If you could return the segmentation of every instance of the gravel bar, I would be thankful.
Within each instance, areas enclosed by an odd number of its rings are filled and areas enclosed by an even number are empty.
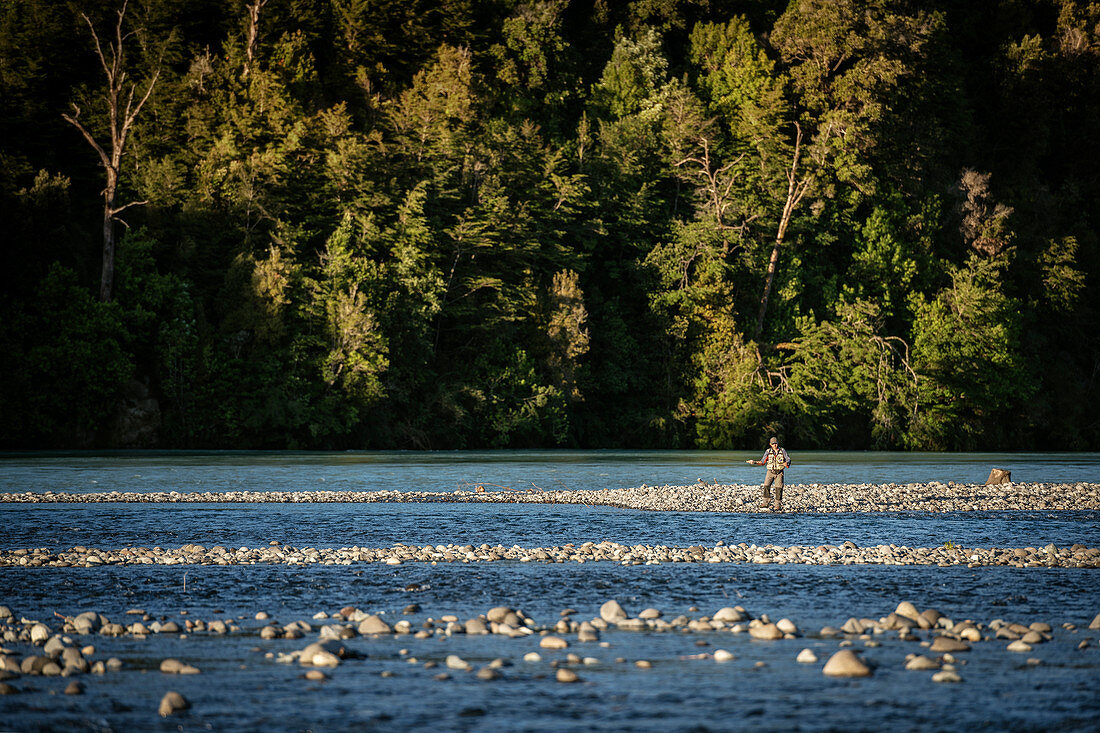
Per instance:
[[[0,503],[490,503],[606,506],[651,511],[734,512],[759,512],[760,486],[707,484],[703,483],[687,486],[647,486],[594,490],[459,490],[448,492],[382,490],[376,491],[318,491],[118,492],[76,493],[32,492],[0,493]],[[1100,483],[1016,483],[993,485],[930,482],[901,484],[796,484],[785,487],[784,511],[825,513],[846,512],[892,512],[905,511],[936,512],[1056,510],[1100,510]]]

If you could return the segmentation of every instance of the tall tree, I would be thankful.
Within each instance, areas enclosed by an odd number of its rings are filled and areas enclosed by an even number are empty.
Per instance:
[[[73,102],[73,115],[63,114],[63,118],[78,129],[99,156],[106,178],[104,190],[103,239],[100,298],[104,303],[112,299],[115,263],[115,220],[120,213],[131,206],[145,204],[147,201],[134,201],[121,205],[117,201],[121,164],[128,137],[141,110],[152,94],[160,73],[159,67],[145,85],[135,105],[135,98],[141,85],[127,81],[125,44],[137,31],[122,32],[127,5],[125,1],[118,11],[114,32],[114,40],[108,41],[106,52],[92,22],[86,14],[81,14],[90,29],[96,53],[105,74],[106,84],[103,95],[107,105],[107,134],[109,139],[106,149],[79,119],[81,108]]]

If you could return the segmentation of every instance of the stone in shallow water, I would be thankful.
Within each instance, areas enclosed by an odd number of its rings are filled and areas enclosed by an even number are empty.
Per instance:
[[[716,612],[711,619],[727,623],[734,623],[746,620],[746,615],[734,608],[728,607],[724,607]]]
[[[600,616],[606,623],[614,623],[627,618],[627,614],[621,606],[616,600],[609,600],[602,605],[600,609]]]
[[[800,663],[807,664],[816,663],[819,659],[812,650],[808,648],[803,648],[796,657],[796,661]]]
[[[957,683],[962,681],[960,676],[953,670],[942,670],[932,674],[932,681],[939,683]]]
[[[190,703],[180,693],[173,691],[169,691],[163,697],[160,702],[158,709],[159,714],[164,717],[190,708]]]
[[[943,636],[939,636],[931,643],[930,651],[937,653],[950,652],[955,652],[970,651],[970,645],[962,641]]]
[[[916,655],[906,663],[905,668],[907,670],[916,670],[921,671],[933,669],[938,669],[939,665],[933,660],[922,655]]]
[[[823,669],[824,675],[835,677],[863,677],[871,675],[871,670],[852,650],[842,649],[834,654],[826,663]]]
[[[568,643],[566,640],[556,636],[545,636],[540,639],[539,647],[547,649],[564,649],[568,647]]]
[[[358,627],[358,632],[361,635],[386,634],[393,632],[391,628],[387,623],[383,621],[376,615],[372,615],[363,620]]]
[[[777,640],[783,638],[783,632],[778,628],[776,624],[765,624],[755,627],[750,627],[749,633],[752,638],[763,640]]]
[[[556,681],[564,683],[572,683],[580,681],[579,676],[572,670],[565,668],[559,668],[556,672]]]
[[[727,650],[723,649],[719,649],[714,651],[713,657],[716,662],[728,662],[734,660],[735,656]]]
[[[1032,651],[1032,646],[1021,640],[1015,640],[1008,644],[1006,648],[1007,651],[1022,653]]]

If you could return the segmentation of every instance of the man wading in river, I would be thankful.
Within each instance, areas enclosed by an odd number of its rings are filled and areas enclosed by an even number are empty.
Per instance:
[[[782,505],[784,478],[784,470],[792,464],[786,449],[780,447],[777,437],[772,437],[769,442],[770,446],[765,452],[761,460],[748,460],[747,463],[754,465],[765,465],[767,469],[766,476],[762,487],[763,493],[759,508],[766,509],[771,499],[770,493],[773,483],[775,491],[774,511],[782,511]]]

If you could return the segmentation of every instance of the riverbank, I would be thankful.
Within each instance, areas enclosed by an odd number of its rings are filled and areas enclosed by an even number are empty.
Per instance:
[[[676,511],[753,513],[763,511],[759,505],[761,489],[757,484],[722,485],[702,483],[688,486],[646,486],[613,489],[545,491],[531,488],[520,490],[481,486],[449,492],[405,490],[355,491],[207,491],[91,492],[87,493],[36,491],[0,493],[0,503],[473,503],[550,504],[604,506],[651,511]],[[941,512],[1059,510],[1100,510],[1100,483],[1017,483],[990,485],[931,482],[900,484],[793,484],[785,488],[783,507],[785,512]]]
[[[502,561],[556,563],[609,562],[630,565],[677,563],[789,564],[810,565],[904,565],[990,567],[1100,568],[1100,549],[1077,544],[1060,548],[1052,544],[1039,548],[963,548],[950,543],[937,547],[910,547],[891,545],[860,547],[850,541],[839,545],[802,545],[786,546],[749,544],[677,547],[661,545],[625,545],[609,541],[531,548],[482,545],[398,545],[387,548],[298,548],[271,541],[267,547],[249,548],[206,547],[191,543],[178,548],[138,547],[104,550],[80,546],[53,553],[49,548],[0,550],[0,567],[98,567],[106,565],[234,565],[277,564],[296,566],[377,563],[396,565],[407,563],[473,563]]]

